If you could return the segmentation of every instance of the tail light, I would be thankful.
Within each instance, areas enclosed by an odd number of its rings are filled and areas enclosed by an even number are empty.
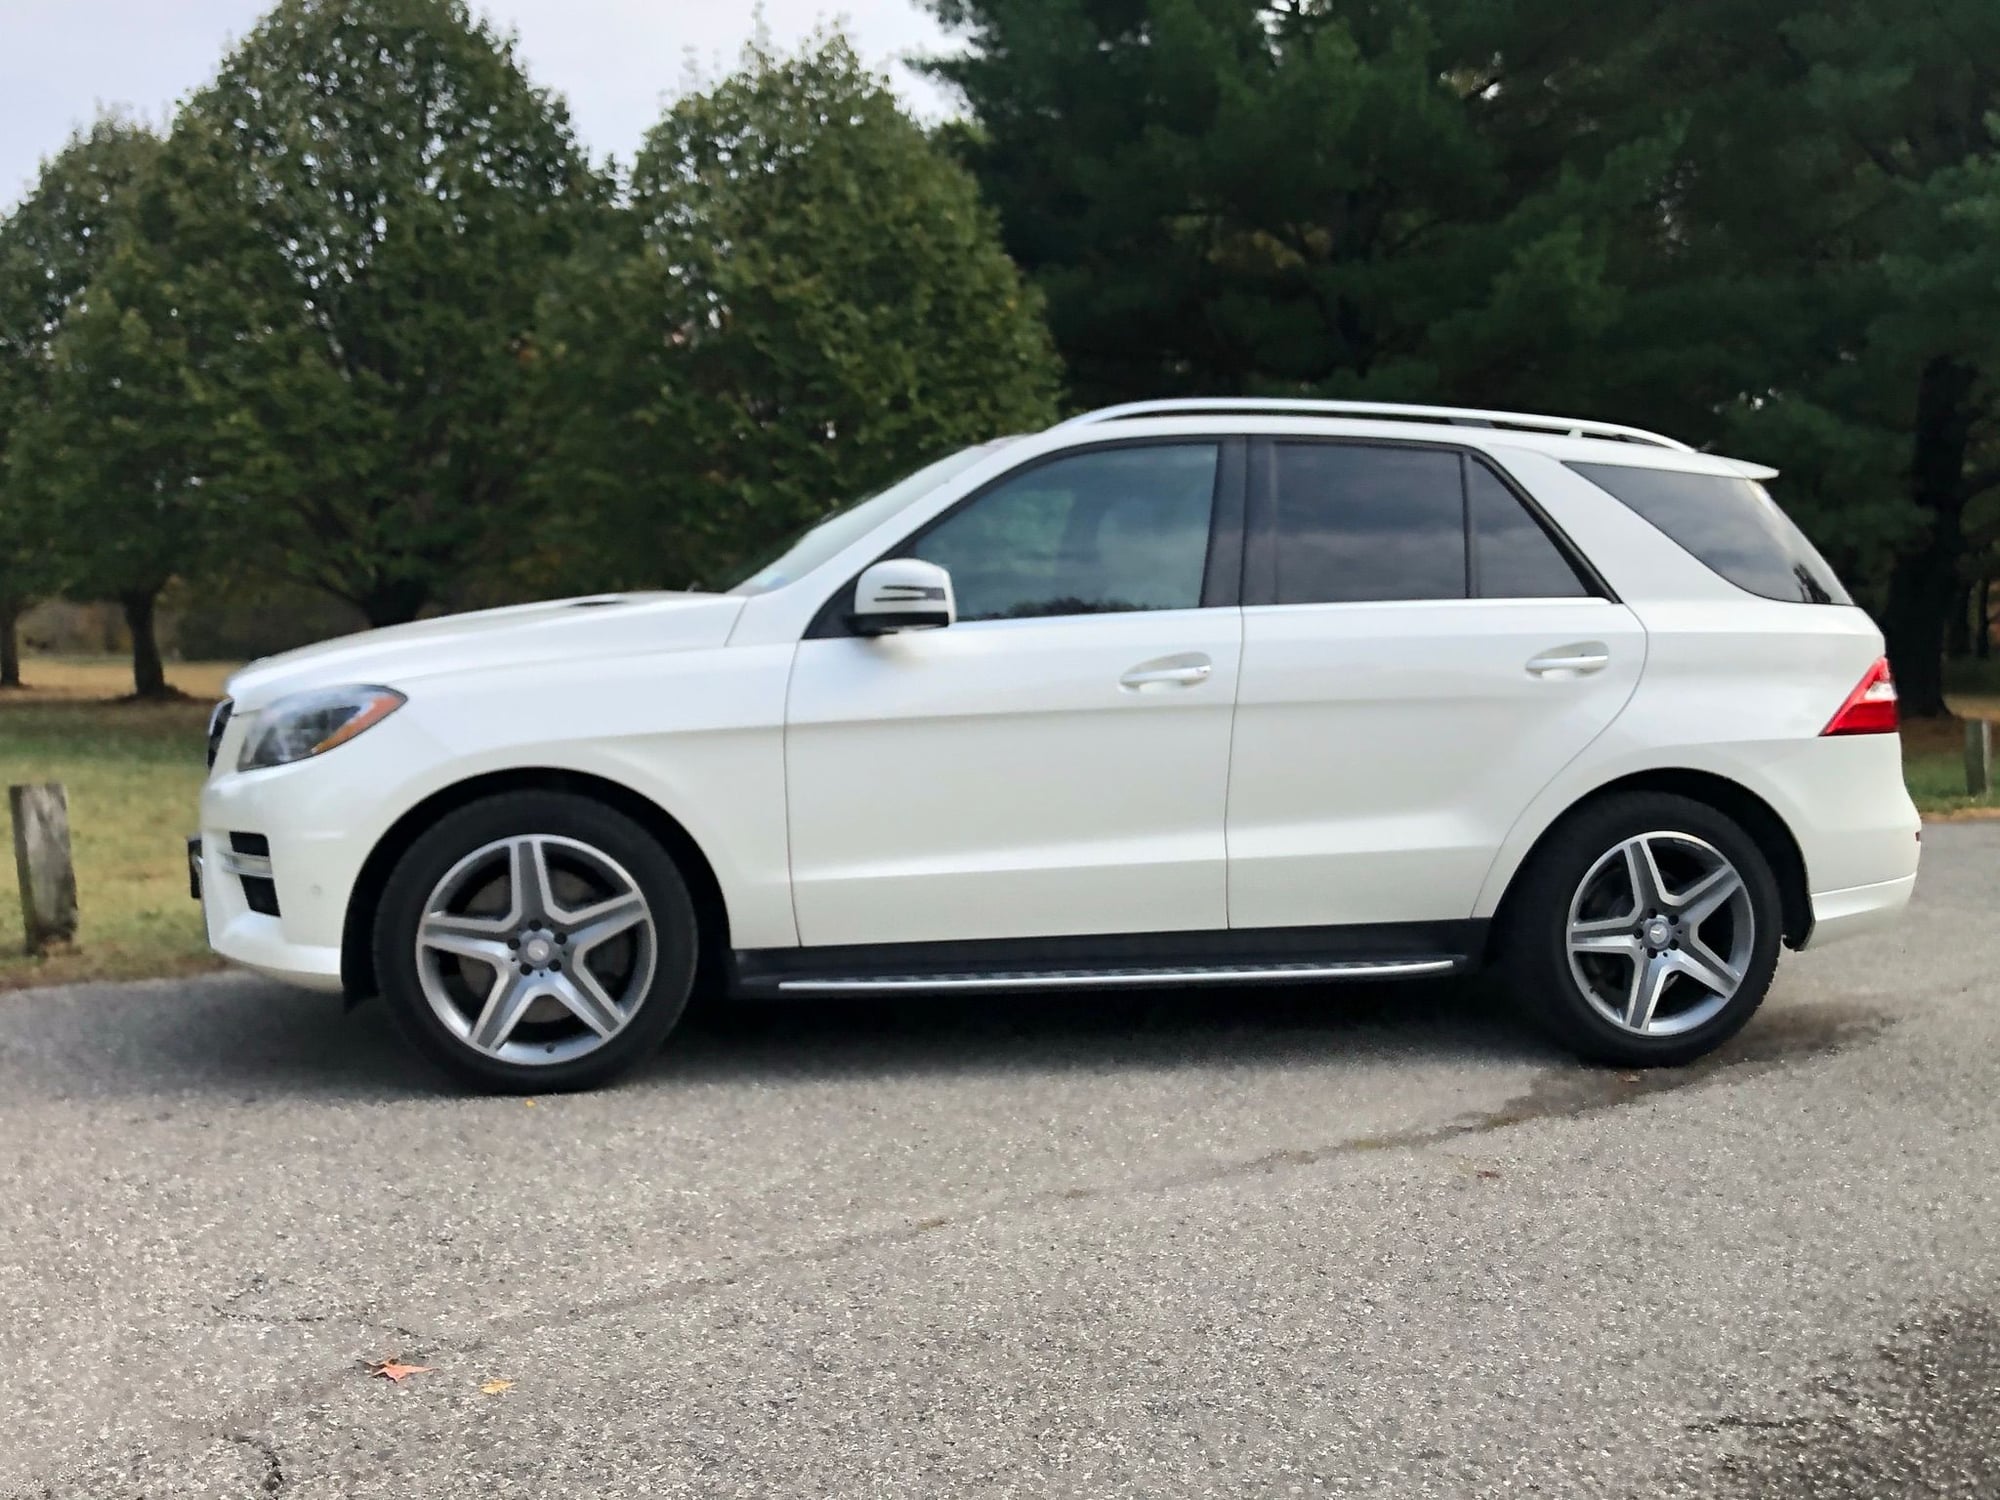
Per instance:
[[[1898,699],[1888,660],[1883,658],[1874,663],[1822,731],[1822,736],[1832,736],[1895,732],[1899,726]]]

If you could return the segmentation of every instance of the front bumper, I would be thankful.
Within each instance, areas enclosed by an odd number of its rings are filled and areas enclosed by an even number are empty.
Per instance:
[[[326,756],[248,772],[232,769],[255,715],[237,714],[225,725],[216,766],[201,795],[199,845],[190,852],[191,877],[199,870],[208,943],[220,956],[271,978],[320,991],[341,991],[343,941],[349,900],[367,857],[403,803],[397,800],[414,767],[435,764],[439,757],[436,747],[400,714]]]
[[[206,833],[188,839],[191,892],[201,900],[208,942],[220,956],[270,978],[316,990],[335,992],[342,990],[340,945],[302,944],[287,937],[283,920],[251,909],[240,878],[233,878],[236,860],[221,843],[222,836]]]

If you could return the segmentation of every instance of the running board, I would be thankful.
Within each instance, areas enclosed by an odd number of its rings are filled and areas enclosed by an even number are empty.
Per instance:
[[[1369,960],[1082,969],[1077,968],[1006,972],[950,972],[822,977],[803,975],[776,980],[775,988],[778,993],[800,995],[873,994],[927,991],[1059,990],[1191,985],[1373,980],[1443,976],[1469,968],[1469,961],[1460,955]]]

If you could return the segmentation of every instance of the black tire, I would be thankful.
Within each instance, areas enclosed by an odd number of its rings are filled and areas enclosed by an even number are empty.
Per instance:
[[[1577,811],[1552,831],[1519,874],[1506,899],[1496,933],[1499,974],[1526,1015],[1559,1042],[1585,1060],[1625,1067],[1676,1066],[1703,1056],[1740,1031],[1761,1004],[1774,976],[1782,934],[1780,890],[1764,853],[1736,822],[1707,804],[1667,793],[1612,794]],[[1748,899],[1752,929],[1738,987],[1715,1014],[1677,1035],[1646,1035],[1612,1022],[1593,1005],[1571,964],[1568,936],[1572,900],[1599,861],[1626,841],[1653,832],[1702,840],[1734,865]],[[1669,980],[1669,994],[1689,993],[1686,981]],[[1587,955],[1578,962],[1587,972],[1595,959]]]
[[[651,835],[620,813],[587,797],[555,792],[525,792],[491,797],[449,813],[416,840],[397,863],[385,887],[375,923],[374,950],[379,985],[395,1024],[419,1052],[462,1082],[480,1090],[501,1093],[551,1093],[588,1089],[604,1084],[658,1051],[686,1008],[698,954],[697,922],[689,888],[674,861]],[[548,1063],[510,1061],[479,1050],[452,1030],[427,997],[417,955],[418,930],[430,896],[461,861],[497,841],[538,835],[579,842],[617,862],[643,898],[653,923],[652,976],[623,1025],[585,1054]],[[564,1017],[540,1025],[562,1030]],[[644,979],[634,976],[631,987],[637,992]],[[580,1022],[569,1027],[581,1037]]]

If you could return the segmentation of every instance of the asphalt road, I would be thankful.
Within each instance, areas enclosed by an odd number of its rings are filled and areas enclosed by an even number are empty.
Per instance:
[[[531,1103],[450,1096],[397,1047],[381,1014],[239,978],[0,995],[0,1496],[113,1496],[1767,1495],[2000,1495],[2000,824],[1931,828],[1917,908],[1898,935],[1790,958],[1766,1010],[1721,1058],[1672,1075],[1582,1070],[1515,1028],[1477,986],[759,1008],[706,1019],[629,1087]],[[436,1368],[395,1387],[362,1367],[386,1356]]]

